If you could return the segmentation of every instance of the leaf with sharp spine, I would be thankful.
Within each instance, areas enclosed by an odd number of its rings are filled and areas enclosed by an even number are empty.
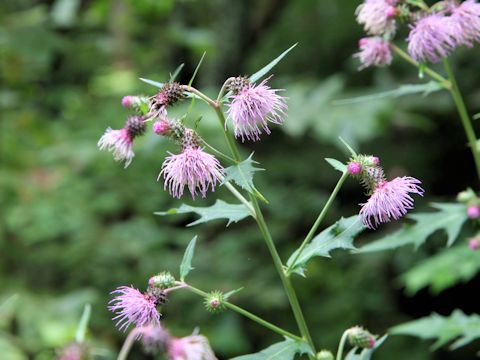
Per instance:
[[[192,212],[197,214],[201,217],[186,226],[192,226],[218,219],[227,219],[228,221],[227,226],[233,222],[237,222],[251,215],[249,209],[243,204],[230,204],[218,199],[213,206],[205,207],[196,207],[184,204],[183,204],[178,208],[174,208],[164,212],[155,212],[155,215],[159,215],[161,216],[179,214],[190,213]]]
[[[326,161],[335,169],[343,173],[347,171],[347,166],[341,162],[335,159],[331,158],[325,158]]]
[[[182,282],[183,282],[190,271],[194,269],[191,265],[197,238],[197,236],[195,236],[190,242],[186,249],[185,253],[180,266],[180,278]]]
[[[299,44],[297,43],[293,45],[268,64],[258,71],[252,75],[251,75],[249,79],[251,82],[255,82],[264,76],[274,67],[294,48]]]
[[[259,171],[263,171],[264,169],[256,167],[258,163],[252,159],[253,152],[248,158],[238,164],[229,167],[225,169],[225,177],[224,182],[228,181],[232,181],[245,190],[255,195],[255,188],[253,183],[253,179],[254,173]]]

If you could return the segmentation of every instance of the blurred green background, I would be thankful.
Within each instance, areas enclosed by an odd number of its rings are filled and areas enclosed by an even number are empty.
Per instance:
[[[409,174],[422,180],[427,196],[417,202],[417,210],[426,208],[429,201],[451,201],[458,192],[476,183],[472,161],[453,104],[446,93],[371,101],[336,107],[333,100],[391,89],[400,84],[421,82],[414,69],[398,60],[391,68],[357,71],[357,62],[352,57],[362,32],[353,15],[358,2],[349,0],[182,0],[58,0],[54,1],[6,0],[0,1],[1,111],[0,345],[1,359],[52,359],[59,348],[72,341],[85,302],[93,305],[88,340],[97,359],[114,359],[126,335],[117,331],[105,306],[114,287],[131,284],[143,290],[149,276],[164,269],[176,273],[185,247],[194,234],[200,235],[190,281],[204,290],[246,288],[232,299],[241,306],[295,332],[295,325],[282,287],[255,224],[249,220],[227,227],[220,221],[196,228],[183,228],[193,217],[183,216],[163,218],[152,214],[181,204],[170,198],[156,178],[166,152],[176,148],[152,133],[135,143],[136,158],[126,171],[109,153],[97,151],[96,143],[106,127],[120,128],[129,112],[119,105],[123,94],[153,94],[157,89],[138,80],[140,76],[163,82],[180,63],[186,63],[179,80],[188,82],[204,50],[207,55],[194,84],[212,95],[228,76],[253,73],[291,45],[300,43],[274,70],[273,86],[284,88],[289,99],[289,120],[260,142],[241,145],[244,156],[255,150],[255,158],[267,171],[257,174],[255,182],[270,201],[265,214],[284,260],[297,247],[320,210],[339,176],[322,158],[347,158],[337,136],[342,136],[361,151],[378,155],[390,175]],[[447,316],[456,307],[468,313],[478,312],[478,278],[436,294],[426,290],[407,297],[397,276],[438,250],[445,240],[441,234],[415,253],[410,247],[395,252],[356,256],[336,251],[332,259],[316,259],[309,264],[307,280],[295,277],[295,285],[318,347],[334,349],[344,329],[360,323],[379,335],[398,323],[436,311]],[[163,310],[165,324],[175,336],[186,336],[197,326],[207,335],[220,359],[260,350],[281,338],[230,312],[212,316],[204,311],[201,299],[187,293],[176,292]],[[376,359],[473,359],[476,348],[473,344],[453,353],[445,349],[431,354],[428,343],[408,337],[391,337],[376,355]],[[454,59],[471,113],[480,112],[479,48],[457,52]],[[356,213],[364,197],[358,184],[348,181],[325,224]],[[192,117],[203,115],[200,133],[212,143],[223,148],[221,134],[207,106],[197,103]],[[221,189],[205,200],[195,200],[196,205],[213,204],[215,197],[233,201],[230,195]],[[149,358],[135,346],[130,359]],[[385,233],[397,227],[398,223],[381,227]],[[180,115],[189,104],[183,104],[174,110]],[[381,236],[379,231],[366,237]],[[399,33],[400,44],[406,35]]]

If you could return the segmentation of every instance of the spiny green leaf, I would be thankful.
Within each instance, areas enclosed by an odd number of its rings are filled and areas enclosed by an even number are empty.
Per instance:
[[[232,296],[237,293],[243,290],[244,288],[245,287],[240,287],[242,288],[235,289],[228,292],[224,294],[225,301],[226,300],[227,300]]]
[[[251,82],[255,82],[264,76],[274,67],[294,48],[296,47],[298,43],[296,43],[293,45],[268,64],[258,71],[252,75],[251,75],[249,79]]]
[[[229,167],[225,169],[225,177],[224,182],[228,181],[232,181],[245,190],[255,195],[255,188],[253,182],[253,177],[255,172],[259,171],[263,171],[264,169],[256,167],[257,162],[252,159],[253,152],[249,157],[240,163]]]
[[[353,242],[355,236],[361,232],[365,228],[358,215],[347,218],[342,218],[334,224],[323,231],[312,239],[312,240],[304,249],[298,258],[296,260],[298,249],[292,254],[287,262],[287,266],[294,272],[304,276],[304,273],[307,262],[312,258],[316,256],[331,257],[330,252],[335,249],[355,249]]]
[[[335,105],[346,105],[368,101],[375,100],[383,98],[395,98],[407,95],[413,94],[422,93],[422,96],[426,96],[433,92],[435,92],[444,89],[442,85],[436,81],[432,80],[424,84],[413,84],[401,85],[396,89],[368,95],[351,98],[347,99],[337,100],[332,103]]]
[[[155,215],[160,215],[160,216],[189,213],[192,212],[197,214],[201,217],[193,222],[188,224],[187,226],[192,226],[218,219],[227,219],[228,221],[227,226],[233,222],[237,222],[245,218],[250,215],[248,208],[242,204],[230,204],[218,199],[215,204],[209,207],[196,207],[183,204],[178,208],[171,209],[165,212],[155,212]]]
[[[263,350],[257,353],[236,357],[230,360],[290,360],[294,359],[296,354],[312,354],[311,350],[307,343],[295,341],[291,339],[286,338],[284,341],[274,344]]]
[[[169,82],[171,82],[175,81],[175,80],[183,68],[184,67],[184,63],[181,63],[170,76]]]
[[[357,154],[353,148],[341,137],[339,137],[339,140],[343,143],[350,153],[352,157],[358,156],[357,155]]]
[[[192,260],[194,252],[197,236],[195,236],[190,242],[186,249],[185,253],[180,266],[180,278],[182,282],[183,282],[185,278],[188,274],[190,271],[194,269],[191,265]]]
[[[393,249],[407,245],[414,245],[415,249],[424,243],[431,234],[438,230],[444,230],[447,234],[447,246],[451,246],[455,241],[464,222],[467,220],[466,209],[465,205],[454,203],[435,203],[431,206],[441,211],[426,213],[419,213],[408,216],[408,218],[415,220],[415,224],[404,225],[401,229],[379,240],[366,245],[356,251],[361,252],[373,252]]]
[[[343,173],[347,171],[347,166],[341,162],[335,159],[331,158],[325,158],[326,161],[335,169]]]
[[[80,343],[84,342],[91,314],[91,306],[90,304],[86,304],[84,308],[84,310],[78,326],[75,338],[76,342]]]
[[[436,339],[436,341],[431,348],[435,350],[451,341],[457,339],[450,347],[451,351],[466,345],[476,339],[480,338],[480,316],[477,314],[465,315],[461,310],[457,309],[449,316],[443,316],[433,313],[429,316],[398,325],[390,329],[391,334],[396,335],[409,335],[418,337],[424,339]]]
[[[375,346],[371,349],[363,349],[360,353],[356,353],[358,352],[358,348],[353,348],[346,356],[344,360],[370,360],[372,356],[374,351],[380,347],[385,341],[387,339],[388,335],[384,335],[383,337],[379,339],[375,342]]]
[[[164,85],[163,83],[157,82],[149,79],[143,78],[138,78],[142,81],[146,83],[156,87],[158,88],[162,88]]]
[[[407,293],[412,295],[421,289],[430,286],[431,291],[436,294],[460,282],[467,282],[477,274],[480,269],[480,252],[469,249],[467,245],[463,244],[452,248],[444,250],[438,254],[428,258],[419,264],[408,270],[406,273],[402,274],[400,280],[405,285]]]

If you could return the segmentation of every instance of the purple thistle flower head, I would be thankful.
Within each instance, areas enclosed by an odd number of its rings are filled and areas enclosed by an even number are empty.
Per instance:
[[[114,130],[108,127],[104,134],[100,139],[97,144],[100,150],[107,150],[112,152],[115,160],[118,161],[125,161],[125,169],[130,164],[135,154],[134,153],[132,148],[133,142],[133,138],[126,128],[123,128],[118,130]]]
[[[468,244],[470,249],[474,251],[479,249],[480,247],[480,239],[476,237],[469,240],[469,244]]]
[[[348,173],[352,175],[357,175],[361,173],[362,169],[362,165],[358,162],[353,161],[348,164],[347,169]]]
[[[153,325],[146,325],[148,326],[143,326],[136,329],[144,350],[146,353],[155,355],[166,350],[166,346],[170,339],[170,335],[166,329],[161,326]]]
[[[222,178],[223,169],[218,160],[213,156],[203,151],[203,149],[197,146],[185,146],[180,154],[171,154],[167,157],[162,165],[162,169],[156,181],[163,175],[165,183],[164,188],[168,190],[173,197],[180,198],[183,194],[185,186],[187,186],[193,199],[197,194],[197,190],[204,198],[209,188],[214,191],[216,185]]]
[[[480,42],[480,4],[475,1],[477,0],[466,0],[459,5],[451,8],[451,15],[450,17],[452,25],[454,29],[454,36],[458,43],[459,44],[472,47],[474,42]]]
[[[143,294],[138,290],[132,287],[122,286],[111,293],[117,296],[108,303],[111,304],[108,309],[117,314],[113,319],[120,330],[124,331],[132,324],[138,327],[153,325],[160,326],[160,315],[156,308],[157,304],[157,300],[154,296],[147,294]]]
[[[123,107],[129,108],[133,107],[136,102],[136,97],[128,95],[123,97],[121,102]]]
[[[467,216],[471,219],[476,219],[480,218],[480,206],[476,205],[469,205],[467,209]]]
[[[396,26],[394,18],[396,14],[395,6],[397,2],[396,0],[365,0],[356,10],[357,22],[364,26],[364,30],[369,34],[373,35],[394,34]]]
[[[397,220],[406,214],[408,210],[413,208],[413,199],[410,195],[410,193],[423,196],[424,190],[418,185],[422,182],[412,177],[398,177],[390,181],[379,182],[374,189],[372,194],[366,203],[362,204],[360,215],[365,226],[371,229],[377,228],[379,224],[388,222],[393,219]]]
[[[260,139],[261,129],[267,134],[271,134],[268,126],[268,122],[279,124],[283,123],[287,106],[285,102],[286,98],[278,95],[278,89],[271,89],[267,84],[268,79],[264,79],[259,85],[252,84],[248,84],[231,96],[231,101],[228,106],[228,116],[231,120],[233,124],[235,137],[241,137],[243,142],[245,138],[255,141]]]
[[[457,42],[455,38],[455,29],[450,18],[439,14],[431,14],[420,19],[411,30],[407,39],[408,43],[408,51],[412,58],[419,62],[429,62],[436,63],[449,56],[456,46]]]
[[[213,351],[211,348],[207,338],[201,335],[197,335],[193,334],[193,335],[181,338],[171,338],[168,344],[168,356],[169,360],[217,360]]]
[[[359,43],[360,51],[353,56],[359,59],[362,65],[359,68],[359,70],[372,66],[383,66],[390,65],[392,60],[392,55],[389,41],[386,40],[380,37],[369,37],[360,39]]]

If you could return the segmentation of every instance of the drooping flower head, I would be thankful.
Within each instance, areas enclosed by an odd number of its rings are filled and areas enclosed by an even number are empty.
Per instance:
[[[376,342],[375,336],[373,335],[367,330],[359,326],[354,326],[348,330],[348,339],[351,345],[362,348],[370,349],[374,347]]]
[[[356,155],[349,163],[348,171],[353,176],[359,179],[361,183],[367,191],[369,198],[367,202],[361,205],[360,216],[364,225],[371,229],[375,229],[381,223],[385,223],[393,220],[397,220],[406,214],[408,210],[412,209],[414,201],[410,194],[417,194],[423,196],[424,190],[419,186],[422,182],[412,177],[398,177],[388,182],[383,170],[379,165],[379,158],[374,156]],[[351,164],[355,164],[354,172],[350,171]],[[360,170],[357,169],[357,165],[360,165]]]
[[[171,154],[165,160],[157,180],[158,181],[163,174],[164,180],[164,188],[168,190],[173,197],[180,198],[183,193],[186,186],[194,199],[198,191],[202,197],[206,197],[207,192],[210,188],[214,192],[216,184],[222,179],[223,168],[218,160],[213,156],[205,152],[200,146],[200,141],[198,136],[190,129],[184,129],[182,151],[180,154]]]
[[[286,98],[277,94],[278,89],[271,89],[267,84],[268,79],[263,80],[260,84],[256,85],[251,83],[245,78],[239,77],[231,81],[229,89],[233,94],[230,98],[231,102],[228,105],[228,118],[233,122],[235,137],[241,137],[243,142],[246,139],[255,141],[260,139],[262,129],[266,134],[270,134],[268,123],[280,124],[283,123],[287,106],[285,102]]]
[[[394,18],[396,14],[395,6],[397,2],[396,0],[365,0],[356,10],[357,22],[364,26],[364,30],[371,35],[394,34],[396,25]]]
[[[150,98],[149,117],[154,118],[162,115],[166,115],[166,108],[172,105],[185,98],[185,93],[183,89],[181,84],[174,82],[170,82],[163,85],[163,86],[158,93]]]
[[[108,303],[111,304],[108,309],[117,314],[113,319],[120,330],[124,331],[131,325],[138,327],[151,325],[160,326],[160,315],[157,309],[157,305],[161,304],[165,301],[163,293],[151,287],[146,293],[141,293],[139,290],[132,287],[122,286],[111,292],[116,296]]]
[[[450,17],[434,13],[418,20],[410,32],[407,39],[408,43],[408,51],[412,58],[419,62],[429,62],[436,63],[449,56],[458,43],[454,36],[456,32]]]
[[[466,0],[457,6],[453,6],[451,10],[451,14],[450,18],[455,31],[454,35],[458,43],[464,45],[471,47],[474,42],[480,42],[480,4],[475,0]]]
[[[197,335],[193,334],[193,335],[181,338],[171,338],[168,344],[168,356],[169,360],[216,360],[215,354],[211,348],[207,338],[201,335]]]
[[[170,335],[166,329],[161,326],[153,325],[146,325],[148,326],[143,326],[136,329],[139,338],[145,353],[155,355],[159,353],[165,352],[167,345],[170,340]]]
[[[125,162],[125,168],[130,164],[135,154],[134,153],[132,148],[134,138],[145,133],[146,125],[143,117],[139,116],[130,116],[127,120],[124,127],[121,129],[116,130],[108,128],[97,144],[100,150],[107,150],[112,152],[115,160]]]
[[[383,66],[390,65],[392,60],[392,55],[389,41],[386,40],[380,37],[369,37],[360,39],[359,43],[360,51],[353,56],[357,57],[360,61],[362,65],[359,68],[359,70],[372,66]]]

